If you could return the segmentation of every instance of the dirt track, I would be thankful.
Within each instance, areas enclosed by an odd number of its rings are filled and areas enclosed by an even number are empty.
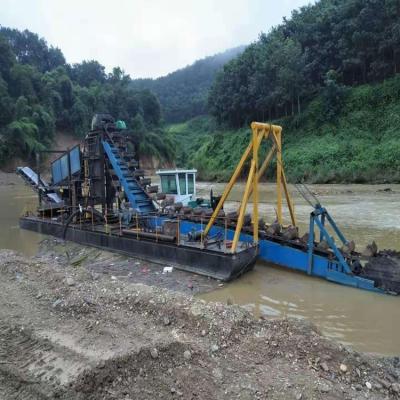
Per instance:
[[[98,273],[82,262],[67,263],[64,259],[44,254],[36,259],[27,259],[13,252],[2,250],[0,257],[0,399],[7,399],[231,399],[374,399],[397,398],[400,391],[398,380],[400,369],[398,359],[378,359],[352,352],[323,338],[308,324],[293,320],[255,320],[244,310],[236,306],[206,303],[183,294],[164,289],[132,282],[132,275],[120,276]]]

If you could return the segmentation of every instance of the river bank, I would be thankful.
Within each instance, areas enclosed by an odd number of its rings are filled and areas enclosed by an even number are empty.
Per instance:
[[[219,303],[209,303],[178,292],[135,282],[128,275],[107,273],[72,258],[69,263],[52,253],[43,252],[37,257],[27,258],[11,251],[2,250],[0,254],[1,339],[0,392],[5,398],[66,399],[152,399],[156,398],[247,399],[310,399],[315,398],[334,399],[397,398],[400,388],[397,382],[400,374],[398,359],[372,357],[352,351],[321,336],[312,324],[293,319],[256,319],[241,307]]]

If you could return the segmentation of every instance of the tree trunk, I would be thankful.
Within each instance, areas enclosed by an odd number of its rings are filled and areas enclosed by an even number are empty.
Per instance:
[[[301,96],[297,95],[297,108],[298,114],[301,114],[301,110],[300,97]]]

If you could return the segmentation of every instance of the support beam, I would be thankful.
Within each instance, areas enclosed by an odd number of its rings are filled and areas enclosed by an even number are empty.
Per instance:
[[[210,229],[214,223],[216,218],[224,203],[229,195],[232,188],[240,174],[245,163],[251,152],[253,145],[251,141],[247,148],[243,154],[228,184],[225,189],[223,194],[206,227],[204,231],[204,237],[206,237]]]
[[[245,163],[249,157],[253,148],[253,142],[251,141],[242,156],[230,180],[225,189],[223,194],[206,227],[204,231],[204,237],[206,237],[209,231],[215,222],[216,217],[217,219],[218,214],[229,195],[233,186],[236,182],[243,168]],[[258,133],[258,140],[261,141],[264,134],[263,132]]]
[[[248,194],[253,181],[255,169],[255,163],[253,159],[251,162],[251,166],[250,170],[246,184],[243,199],[241,204],[237,223],[231,249],[233,254],[236,250],[237,246],[243,225],[244,217],[247,205],[247,201],[249,196]]]
[[[312,272],[313,262],[314,242],[314,233],[315,235],[314,226],[314,217],[312,213],[311,212],[310,219],[309,228],[308,249],[308,265],[307,272],[310,276]]]
[[[290,194],[288,190],[286,178],[284,171],[282,167],[282,181],[286,199],[288,206],[292,224],[294,226],[296,226],[296,220],[294,210],[294,208]]]
[[[275,145],[273,145],[266,157],[263,163],[259,169],[257,176],[258,182],[259,183],[261,178],[264,174],[270,163],[275,153]],[[252,195],[253,189],[252,187],[250,191],[250,196]]]
[[[277,149],[277,179],[276,183],[277,199],[277,215],[278,221],[282,226],[282,169],[282,163],[281,140],[281,131],[279,130],[275,132],[273,132],[275,138]]]
[[[258,171],[258,156],[260,144],[263,134],[258,141],[258,130],[253,130],[253,154],[252,167],[254,164],[253,179],[252,186],[249,187],[249,192],[251,187],[253,190],[253,214],[252,218],[253,222],[253,239],[254,243],[258,243],[258,226],[259,228],[258,207],[259,196],[258,189],[258,178],[259,180]],[[246,206],[248,200],[246,198]]]

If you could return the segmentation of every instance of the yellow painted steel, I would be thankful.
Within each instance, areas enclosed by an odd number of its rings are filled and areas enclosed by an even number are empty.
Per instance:
[[[208,236],[207,235],[210,229],[214,223],[216,218],[224,203],[229,195],[231,190],[235,183],[252,149],[252,141],[243,154],[230,180],[225,189],[223,194],[206,227],[204,231],[204,236]]]
[[[263,135],[262,135],[260,140],[258,140],[258,129],[253,129],[252,139],[253,143],[253,151],[252,168],[254,165],[253,177],[252,175],[253,184],[248,189],[253,188],[253,213],[252,217],[253,225],[253,239],[255,243],[258,243],[258,225],[259,227],[258,220],[259,220],[258,215],[258,156],[260,143]],[[247,206],[248,199],[249,195],[245,192],[244,196],[245,200],[243,203]],[[250,173],[249,176],[250,179]]]
[[[258,185],[261,178],[266,171],[274,155],[276,154],[277,167],[276,171],[277,217],[279,223],[282,224],[282,189],[283,189],[290,213],[292,224],[296,227],[296,221],[293,204],[289,193],[286,179],[282,163],[282,146],[281,139],[282,127],[265,123],[254,122],[251,124],[252,134],[251,141],[242,156],[226,188],[204,231],[203,235],[206,236],[213,225],[223,205],[228,197],[242,170],[247,160],[251,158],[251,165],[240,207],[238,218],[231,250],[235,252],[237,247],[244,220],[246,209],[250,196],[253,196],[253,210],[252,217],[254,242],[258,243],[258,231],[259,193]],[[261,166],[259,166],[259,155],[261,144],[263,140],[272,140],[272,146],[265,158]]]
[[[208,235],[209,230],[214,223],[216,218],[224,203],[229,195],[231,190],[240,174],[246,161],[251,153],[252,148],[254,143],[251,141],[242,156],[229,182],[226,187],[222,196],[207,225],[204,231],[204,237]]]
[[[282,179],[284,191],[288,206],[291,219],[293,227],[294,226],[296,226],[296,220],[293,203],[288,190],[286,178],[283,168],[282,169]]]
[[[275,131],[273,132],[275,139],[277,150],[276,154],[277,156],[277,180],[276,184],[277,200],[277,217],[279,224],[282,224],[282,163],[281,140],[281,132],[280,130],[276,132]]]
[[[243,200],[241,204],[238,218],[234,236],[232,244],[232,252],[235,252],[236,250],[243,224],[245,214],[247,205],[248,194],[253,183],[257,179],[254,179],[255,167],[255,162],[253,159],[251,162],[251,166],[245,188],[245,192],[243,198]]]

